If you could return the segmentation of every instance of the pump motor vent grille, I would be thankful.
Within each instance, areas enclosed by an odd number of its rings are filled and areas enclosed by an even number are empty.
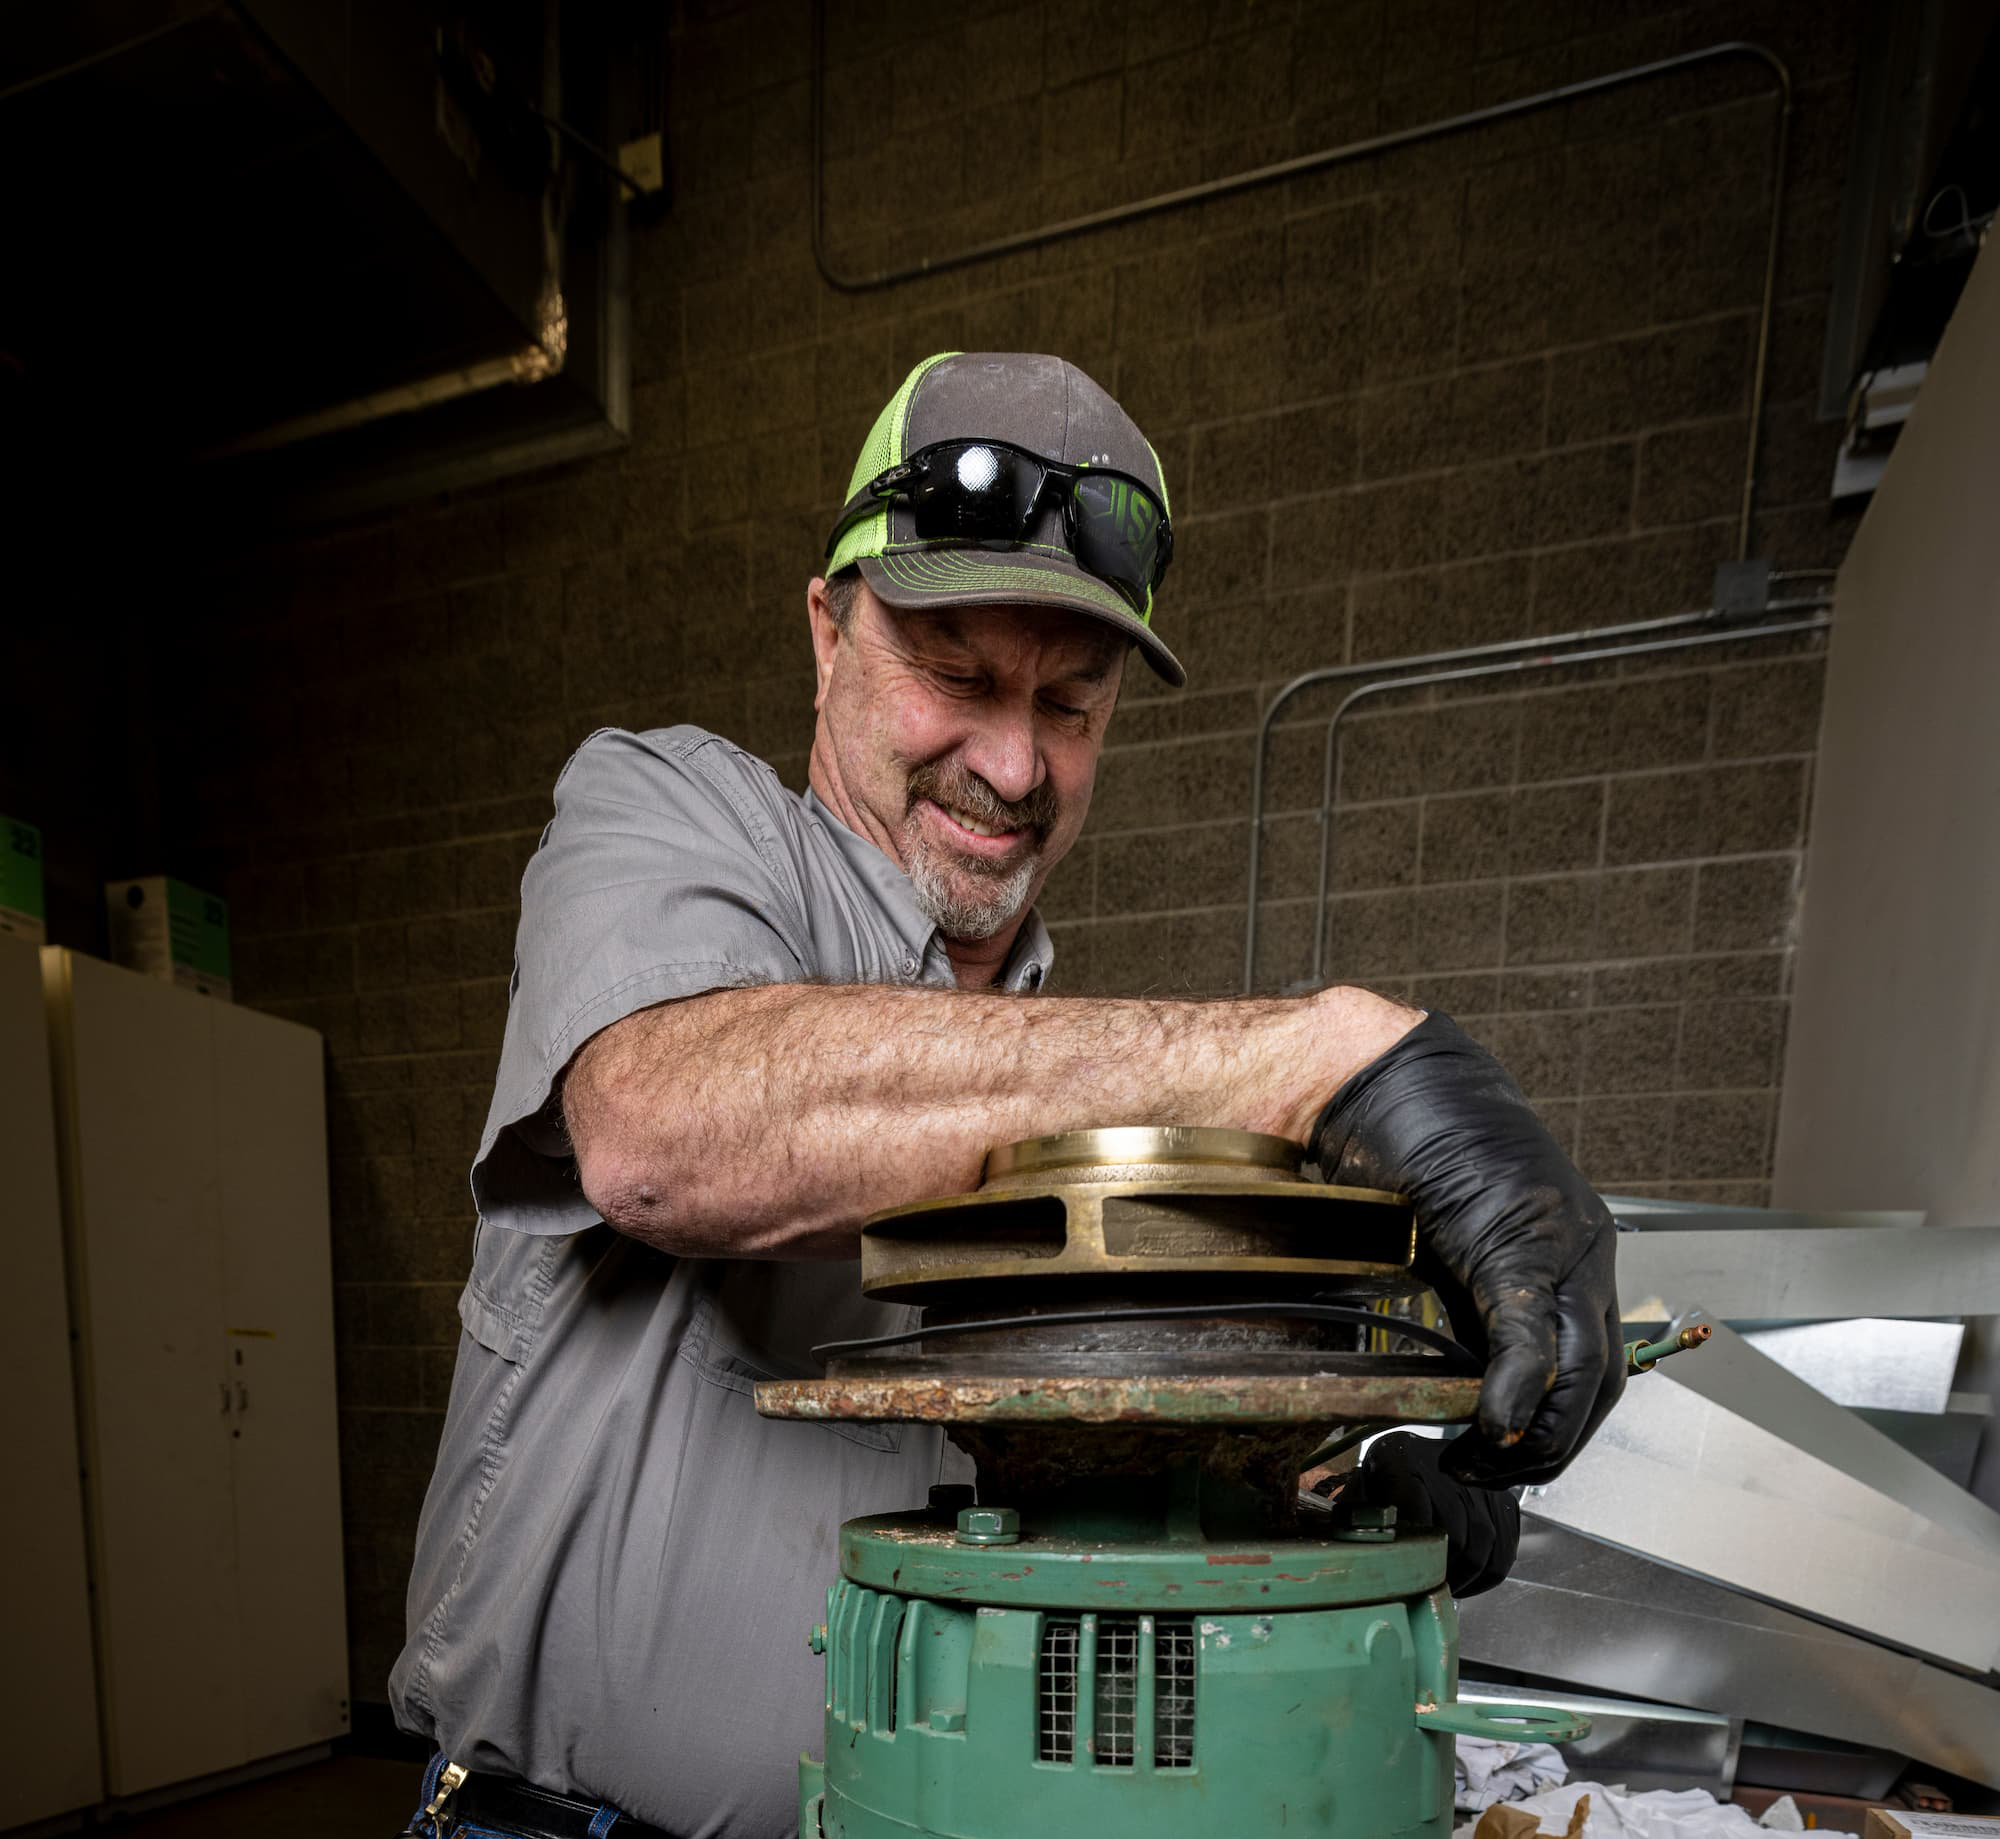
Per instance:
[[[1075,1621],[1050,1618],[1044,1624],[1038,1671],[1038,1760],[1065,1763],[1073,1761],[1078,1682],[1079,1624]]]
[[[1159,1769],[1187,1769],[1194,1765],[1196,1650],[1192,1621],[1161,1618],[1156,1625],[1155,1674],[1154,1761]]]
[[[1144,1698],[1141,1687],[1147,1647],[1145,1623],[1151,1623],[1151,1671],[1150,1766],[1162,1770],[1186,1770],[1194,1767],[1197,1652],[1192,1618],[1119,1616],[1050,1617],[1044,1620],[1037,1676],[1037,1757],[1043,1762],[1074,1763],[1079,1725],[1089,1734],[1088,1761],[1098,1768],[1132,1769],[1141,1762],[1138,1738]]]
[[[1102,1617],[1098,1620],[1093,1728],[1093,1756],[1098,1767],[1131,1767],[1134,1762],[1134,1734],[1136,1711],[1139,1634],[1136,1618]]]

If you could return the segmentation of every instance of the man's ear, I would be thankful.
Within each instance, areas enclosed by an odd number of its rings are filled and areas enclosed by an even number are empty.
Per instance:
[[[807,590],[808,616],[815,658],[816,676],[814,706],[816,711],[823,707],[829,691],[837,653],[841,642],[841,635],[833,619],[827,596],[827,584],[824,578],[816,577],[809,582]]]

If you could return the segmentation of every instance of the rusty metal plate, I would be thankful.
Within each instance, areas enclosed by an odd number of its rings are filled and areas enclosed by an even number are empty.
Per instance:
[[[755,1408],[765,1417],[823,1421],[1012,1425],[1144,1424],[1205,1426],[1308,1425],[1363,1422],[1437,1423],[1466,1421],[1476,1409],[1481,1381],[1476,1376],[1402,1373],[1185,1378],[1164,1377],[1038,1376],[1013,1378],[910,1376],[763,1381],[755,1386]]]

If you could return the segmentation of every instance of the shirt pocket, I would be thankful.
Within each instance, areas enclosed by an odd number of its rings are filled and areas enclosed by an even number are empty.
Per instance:
[[[472,1270],[457,1302],[461,1327],[478,1345],[515,1366],[525,1361],[531,1349],[548,1280],[548,1263],[559,1242],[492,1227],[481,1221],[476,1228]]]
[[[759,1381],[819,1377],[814,1370],[782,1371],[784,1364],[770,1352],[749,1342],[705,1293],[698,1298],[678,1355],[710,1383],[749,1396]],[[860,1446],[896,1455],[902,1449],[902,1425],[876,1424],[814,1419],[813,1424]]]

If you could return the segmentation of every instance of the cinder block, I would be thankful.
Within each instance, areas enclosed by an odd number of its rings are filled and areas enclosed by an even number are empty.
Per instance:
[[[1504,960],[1508,966],[1583,963],[1593,955],[1596,937],[1598,883],[1595,875],[1569,876],[1512,880],[1506,884]]]
[[[1594,1093],[1637,1092],[1666,1092],[1672,1088],[1681,1011],[1671,1004],[1655,1007],[1600,1009],[1587,1013],[1582,1020],[1582,1080],[1586,1091]]]
[[[1698,870],[1695,933],[1701,945],[1710,950],[1759,950],[1790,945],[1800,866],[1795,854],[1705,862]]]
[[[1768,1167],[1775,1093],[1761,1092],[1682,1096],[1674,1102],[1673,1173],[1677,1178],[1707,1181],[1763,1178]]]

